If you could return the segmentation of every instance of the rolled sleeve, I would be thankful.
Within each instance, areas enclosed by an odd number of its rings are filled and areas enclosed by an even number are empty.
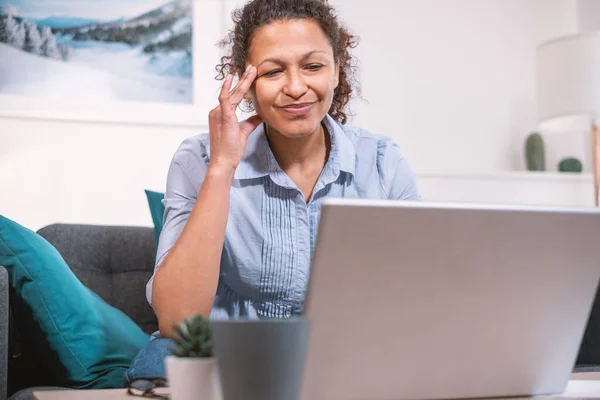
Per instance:
[[[400,150],[399,146],[390,139],[386,138],[379,141],[378,146],[377,162],[379,171],[380,180],[382,188],[388,199],[395,200],[422,200],[418,190],[415,175]]]
[[[148,303],[152,305],[152,290],[154,277],[161,264],[180,236],[189,218],[208,168],[208,151],[203,139],[204,134],[185,140],[176,152],[169,167],[165,195],[163,201],[165,208],[163,219],[163,227],[160,234],[155,265],[153,274],[146,286],[146,295]]]

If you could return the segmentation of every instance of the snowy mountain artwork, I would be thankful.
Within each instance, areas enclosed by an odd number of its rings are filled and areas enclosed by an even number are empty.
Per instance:
[[[91,100],[114,100],[193,104],[192,0],[0,0],[0,93]]]

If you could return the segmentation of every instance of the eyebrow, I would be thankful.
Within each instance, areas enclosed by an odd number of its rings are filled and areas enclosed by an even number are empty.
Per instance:
[[[261,62],[259,63],[257,67],[258,67],[265,63],[270,62],[278,64],[284,64],[284,63],[281,59],[275,58],[266,58]],[[303,55],[301,60],[305,60],[317,53],[321,53],[328,54],[324,51],[318,50],[313,50]]]

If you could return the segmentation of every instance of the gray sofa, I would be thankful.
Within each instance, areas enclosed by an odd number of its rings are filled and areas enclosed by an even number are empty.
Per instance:
[[[159,328],[154,312],[146,301],[145,286],[153,271],[155,252],[153,229],[144,227],[129,227],[59,224],[54,224],[41,229],[37,232],[56,247],[75,274],[85,285],[102,297],[105,301],[121,310],[131,318],[147,333],[153,333]],[[46,371],[40,370],[34,354],[28,354],[26,346],[21,346],[19,340],[19,329],[22,325],[18,315],[12,315],[12,322],[8,325],[9,317],[10,294],[6,270],[0,266],[0,400],[33,399],[32,392],[35,387],[55,388],[55,384],[49,379]]]
[[[110,304],[118,308],[130,317],[148,334],[157,330],[157,320],[145,297],[145,286],[153,271],[155,246],[152,228],[56,224],[41,229],[38,233],[55,246],[80,280]],[[48,389],[55,388],[46,371],[40,370],[33,354],[28,354],[26,348],[20,347],[18,339],[19,316],[15,314],[9,333],[9,292],[6,270],[0,266],[0,399],[31,399],[33,388],[42,386]],[[581,346],[575,371],[600,371],[600,301],[597,300],[593,308]]]

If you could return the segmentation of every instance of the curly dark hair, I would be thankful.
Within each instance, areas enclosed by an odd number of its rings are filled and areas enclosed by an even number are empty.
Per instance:
[[[253,34],[259,28],[276,21],[282,21],[294,19],[309,19],[318,23],[327,37],[333,49],[334,59],[339,66],[339,84],[335,90],[329,113],[333,118],[343,124],[347,121],[347,105],[354,93],[361,90],[354,74],[358,66],[350,53],[350,49],[356,47],[359,38],[350,33],[344,26],[340,24],[333,8],[323,0],[252,0],[242,8],[235,10],[232,14],[234,26],[225,39],[220,42],[221,47],[228,47],[228,55],[221,57],[221,63],[216,66],[218,80],[223,80],[229,73],[234,74],[244,71]],[[248,102],[249,108],[253,108],[252,103]]]

